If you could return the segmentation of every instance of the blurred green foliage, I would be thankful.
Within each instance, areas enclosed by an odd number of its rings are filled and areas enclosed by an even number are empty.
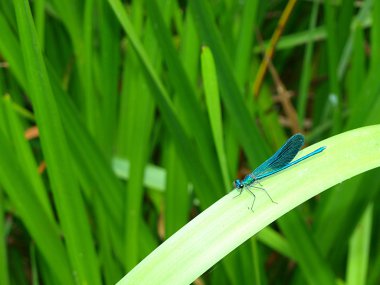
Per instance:
[[[278,24],[288,2],[283,1],[232,0],[186,1],[160,0],[133,1],[105,0],[65,1],[49,0],[0,0],[0,92],[3,96],[0,109],[0,233],[0,284],[114,284],[160,243],[232,188],[232,178],[243,175],[263,161],[294,132],[304,132],[309,143],[351,129],[380,122],[380,2],[371,0],[355,1],[297,1],[284,25]],[[315,272],[333,272],[333,278],[349,284],[378,284],[380,279],[379,232],[371,217],[379,214],[377,170],[341,185],[283,217],[273,229],[246,243],[197,280],[198,284],[299,284],[311,283],[312,275],[302,265],[311,263],[302,257],[313,251],[324,257],[325,263],[315,262]],[[259,66],[264,62],[269,63],[258,94],[252,94]],[[206,45],[215,61],[215,68],[201,68],[201,52]],[[277,45],[270,40],[276,29],[281,31]],[[305,253],[294,263],[292,249]],[[274,53],[270,60],[262,55],[271,47]],[[366,229],[358,233],[363,223]]]

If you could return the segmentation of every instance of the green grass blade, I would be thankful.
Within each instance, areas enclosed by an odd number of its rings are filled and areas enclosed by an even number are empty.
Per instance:
[[[249,62],[250,62],[252,46],[255,38],[255,31],[257,27],[258,17],[257,18],[260,2],[261,1],[246,1],[244,4],[242,19],[236,46],[236,50],[234,58],[235,72],[237,81],[239,82],[239,86],[242,86],[249,74],[248,70]]]
[[[38,125],[40,130],[40,135],[46,161],[48,166],[49,178],[51,183],[58,212],[62,225],[68,248],[70,258],[80,283],[100,284],[100,277],[93,243],[84,206],[77,182],[70,174],[71,165],[70,154],[60,118],[57,104],[54,100],[52,89],[38,42],[36,33],[28,1],[23,0],[19,0],[14,2],[19,32],[20,40],[22,48],[28,82]]]
[[[169,135],[164,137],[165,144],[163,150],[164,158],[163,156],[164,166],[167,174],[167,182],[164,196],[167,205],[163,208],[165,220],[165,239],[169,237],[180,228],[187,223],[190,210],[192,206],[191,196],[189,196],[189,190],[191,186],[188,176],[185,169],[178,160],[175,146],[175,142]],[[181,63],[191,86],[196,86],[198,81],[199,57],[199,39],[197,36],[194,23],[190,13],[186,13],[184,23],[179,23],[178,29],[180,30],[182,41],[180,45],[180,55]],[[165,23],[168,23],[170,13],[161,4],[161,14],[166,15]],[[196,96],[199,100],[199,94],[194,94]],[[180,19],[184,16],[181,13]]]
[[[7,258],[8,254],[7,245],[7,239],[8,235],[6,231],[5,222],[5,209],[4,205],[5,205],[4,193],[2,189],[0,192],[0,213],[1,217],[0,222],[0,283],[4,285],[10,285],[9,267]]]
[[[370,285],[375,285],[377,284],[380,277],[380,258],[376,253],[374,257],[370,259],[368,274],[367,284]],[[379,244],[378,243],[374,246],[376,246],[375,251],[371,251],[371,253],[377,252],[379,248]],[[377,231],[375,230],[377,229],[373,228],[374,233]],[[371,241],[371,248],[372,250],[372,247],[373,243]],[[378,214],[378,209],[377,212]]]
[[[0,41],[0,50],[3,55],[7,60],[11,66],[11,70],[15,77],[21,82],[26,80],[25,71],[23,68],[23,60],[21,54],[21,50],[19,44],[13,31],[11,26],[7,23],[5,16],[0,9],[0,28],[2,32],[2,36],[8,40],[4,41]]]
[[[282,254],[283,255],[293,259],[295,259],[289,244],[285,238],[277,232],[271,228],[270,227],[266,227],[257,234],[257,238],[264,244]]]
[[[194,16],[200,36],[210,48],[215,59],[221,95],[225,106],[231,119],[233,127],[234,135],[239,139],[252,165],[259,161],[264,161],[266,153],[269,153],[268,147],[263,142],[256,126],[252,124],[247,107],[244,104],[242,95],[232,71],[231,64],[228,58],[227,53],[221,39],[213,20],[214,18],[209,3],[201,0],[195,0],[190,2],[190,8]]]
[[[348,259],[348,264],[346,276],[347,276],[346,285],[361,285],[368,284],[367,279],[367,270],[369,261],[370,249],[370,245],[372,226],[373,205],[367,206],[367,208],[353,235],[350,240],[349,252]]]
[[[45,0],[37,0],[36,2],[35,0],[34,13],[35,17],[36,29],[38,33],[39,39],[41,46],[44,46],[45,32],[45,20],[46,22],[45,16],[46,16],[44,8],[45,8]]]
[[[114,224],[112,234],[115,245],[121,244],[121,217],[120,213],[122,204],[118,193],[122,193],[121,185],[112,172],[107,161],[102,155],[102,153],[98,147],[93,141],[83,124],[77,110],[69,98],[68,94],[63,91],[54,69],[49,65],[49,77],[53,90],[61,110],[70,145],[72,146],[73,156],[76,160],[75,165],[79,165],[76,172],[86,189],[98,189],[105,212],[109,217],[109,221]],[[0,17],[0,26],[2,30],[7,32],[8,41],[0,41],[0,50],[6,55],[7,59],[12,67],[12,71],[18,79],[20,84],[26,88],[28,85],[24,71],[24,65],[22,59],[21,50],[10,28],[4,20]],[[119,258],[123,256],[120,251],[115,251]],[[107,194],[99,189],[108,189]],[[87,152],[82,152],[84,148]]]
[[[120,61],[121,61],[119,37],[121,32],[121,27],[112,10],[108,3],[102,0],[98,0],[99,25],[100,33],[100,49],[99,78],[96,82],[100,83],[98,87],[101,98],[100,110],[101,114],[105,114],[102,117],[102,128],[99,132],[99,144],[108,158],[112,153],[118,124],[117,117],[118,106],[119,102],[118,93],[120,74]]]
[[[113,174],[110,167],[111,163],[108,161],[92,138],[82,121],[79,113],[72,101],[69,100],[68,94],[64,91],[60,85],[59,80],[52,67],[49,64],[49,76],[57,102],[62,113],[62,118],[65,118],[64,125],[65,131],[71,146],[74,153],[75,163],[78,167],[78,176],[90,186],[84,189],[108,189],[107,193],[99,190],[98,194],[101,196],[106,208],[111,214],[111,220],[117,221],[118,214],[122,206],[119,195],[122,190],[121,184]],[[86,152],[81,151],[86,148]]]
[[[340,253],[344,252],[348,241],[346,237],[351,235],[362,214],[370,201],[374,199],[379,185],[377,177],[378,169],[358,177],[353,178],[341,185],[335,186],[336,189],[328,195],[320,206],[318,214],[315,220],[314,231],[314,235],[318,240],[319,246],[324,256],[332,257]],[[363,188],[368,189],[368,191],[363,192]],[[356,209],[352,212],[350,209]],[[344,216],[342,213],[346,213]]]
[[[202,61],[202,71],[205,93],[206,100],[211,127],[215,146],[216,146],[219,163],[222,173],[225,188],[229,189],[231,184],[231,180],[228,173],[227,162],[225,152],[223,130],[222,126],[221,105],[219,94],[218,85],[216,74],[215,66],[212,54],[209,48],[203,46],[201,59]]]
[[[341,108],[342,100],[339,81],[338,78],[338,40],[336,36],[337,34],[337,26],[336,19],[337,15],[331,0],[324,2],[324,6],[325,18],[327,33],[327,54],[329,86],[329,99],[328,103],[332,110],[333,116],[333,131],[336,132],[339,130],[342,125],[342,121]]]
[[[8,132],[15,148],[17,151],[17,155],[20,164],[23,168],[25,173],[29,178],[30,183],[33,185],[33,190],[29,190],[31,191],[36,190],[35,194],[38,198],[46,213],[51,221],[54,221],[54,216],[52,208],[51,208],[48,196],[39,173],[37,171],[37,165],[34,159],[32,151],[27,142],[23,133],[21,122],[17,118],[12,106],[12,103],[9,96],[6,96],[4,99],[5,118],[8,125]]]
[[[81,24],[83,20],[82,15],[83,11],[82,6],[78,1],[69,0],[65,1],[53,0],[52,3],[57,12],[56,14],[61,20],[67,29],[74,44],[77,47],[82,46],[78,43],[83,42],[83,25]]]
[[[363,28],[358,25],[353,32],[353,47],[351,64],[353,68],[349,70],[348,75],[349,80],[348,87],[349,85],[348,92],[348,101],[351,107],[361,103],[360,102],[360,97],[356,95],[359,94],[361,90],[360,90],[362,86],[359,82],[364,82],[365,78],[365,65],[366,63],[364,49],[364,33]]]
[[[14,151],[2,132],[0,132],[0,146],[3,152],[0,161],[0,166],[4,169],[0,173],[0,179],[5,191],[13,204],[14,204],[18,214],[33,238],[38,248],[45,260],[49,263],[51,271],[54,273],[56,281],[60,284],[73,284],[74,280],[70,269],[68,256],[61,240],[59,229],[52,221],[44,210],[39,199],[33,194],[37,191],[25,191],[25,189],[33,189],[33,185],[29,183],[23,172],[13,156]]]
[[[129,270],[137,264],[141,256],[139,243],[141,238],[140,227],[141,220],[135,217],[142,215],[144,196],[143,178],[144,174],[144,170],[153,147],[150,143],[154,120],[155,104],[144,74],[144,68],[141,64],[135,51],[131,50],[125,60],[123,69],[127,71],[123,76],[122,87],[123,85],[120,114],[121,114],[119,130],[119,151],[127,156],[130,162],[130,177],[126,186],[124,218],[124,262],[126,270]],[[136,33],[140,33],[143,39],[142,42],[147,48],[146,52],[153,58],[155,67],[161,63],[161,59],[156,42],[154,40],[153,30],[150,24],[144,26],[143,2],[137,2],[132,5],[135,13],[132,18]],[[129,74],[128,70],[134,70],[133,74]]]
[[[182,43],[180,49],[180,56],[184,66],[184,68],[191,83],[194,87],[197,83],[198,78],[199,60],[200,50],[199,48],[200,44],[200,40],[197,34],[195,25],[194,20],[191,13],[187,13],[183,26]]]
[[[250,239],[250,243],[252,251],[251,256],[252,254],[253,260],[253,268],[254,282],[251,281],[250,283],[259,284],[263,284],[267,283],[267,280],[262,280],[265,278],[264,269],[260,268],[263,264],[260,253],[260,248],[258,243],[256,237],[254,237]]]
[[[166,205],[164,209],[165,217],[165,238],[168,238],[186,223],[188,219],[189,208],[191,207],[191,201],[188,194],[189,186],[187,175],[182,166],[177,159],[176,151],[173,142],[174,141],[169,141],[166,145],[164,156],[166,169],[168,174],[167,177],[167,181],[165,193]],[[170,140],[170,138],[166,139]]]
[[[298,212],[292,211],[279,220],[278,222],[290,245],[294,256],[299,265],[302,272],[308,284],[315,284],[313,285],[322,284],[335,284],[335,278],[333,270],[323,256],[317,245],[317,239],[314,239]]]
[[[312,67],[311,65],[314,46],[314,42],[312,38],[312,34],[310,32],[309,40],[306,45],[305,49],[305,53],[303,61],[303,69],[300,82],[299,90],[297,112],[298,110],[298,117],[301,130],[303,129],[307,104],[308,95],[309,91],[309,87],[312,73]],[[317,19],[319,8],[320,2],[314,2],[312,10],[312,14],[310,20],[309,27],[309,31],[314,30],[317,23]]]
[[[168,94],[161,82],[146,54],[141,42],[138,38],[129,19],[126,14],[120,1],[114,0],[108,0],[111,6],[132,43],[142,63],[147,75],[154,98],[162,114],[164,120],[175,141],[177,151],[189,176],[196,187],[197,195],[204,207],[211,204],[214,199],[214,194],[210,191],[202,191],[203,186],[214,182],[205,175],[207,172],[202,164],[198,153],[194,146],[190,142],[190,140],[184,130],[182,125],[179,121],[172,102],[168,99]]]
[[[380,124],[355,130],[338,135],[303,150],[299,153],[299,157],[321,146],[327,146],[326,150],[320,154],[302,163],[262,182],[265,188],[279,204],[273,204],[264,193],[256,192],[257,197],[253,213],[247,209],[252,201],[252,196],[245,193],[239,197],[235,198],[236,192],[228,194],[194,219],[157,249],[121,280],[116,284],[120,285],[153,282],[161,284],[189,284],[224,256],[267,225],[295,207],[332,186],[370,169],[380,166],[380,150],[378,143],[380,136]],[[334,171],[339,168],[339,172]]]
[[[123,111],[136,115],[129,117],[126,126],[130,130],[126,142],[127,151],[130,161],[130,178],[127,185],[125,215],[125,233],[124,237],[125,243],[125,260],[128,270],[134,267],[139,261],[139,249],[138,245],[140,237],[139,230],[140,219],[136,219],[136,214],[141,215],[143,204],[143,196],[144,192],[143,183],[144,169],[153,147],[149,143],[154,120],[154,116],[155,106],[154,102],[151,98],[148,87],[142,77],[142,71],[138,61],[134,58],[134,64],[128,66],[133,67],[136,72],[136,76],[129,79],[135,78],[135,84],[129,81],[125,81],[134,87],[129,88],[131,96],[128,96],[127,101],[129,103]],[[123,95],[127,96],[127,92]]]
[[[188,132],[191,130],[196,134],[196,138],[201,146],[210,148],[210,133],[206,119],[206,116],[201,112],[200,105],[198,104],[194,89],[186,75],[185,71],[179,59],[176,55],[177,52],[171,42],[170,30],[166,26],[164,20],[156,3],[155,0],[148,0],[148,4],[147,7],[149,16],[152,21],[153,30],[160,48],[168,67],[169,71],[170,80],[175,86],[178,109],[184,121]]]
[[[176,108],[179,119],[183,122],[184,128],[188,134],[193,134],[197,143],[197,148],[198,152],[202,152],[201,160],[204,165],[204,168],[209,178],[217,188],[214,190],[219,197],[223,193],[217,192],[221,187],[219,169],[215,163],[215,152],[211,143],[211,131],[205,115],[201,111],[200,105],[197,101],[197,97],[194,89],[186,75],[187,75],[180,61],[176,50],[171,42],[170,30],[166,26],[155,0],[149,0],[147,7],[149,16],[152,21],[153,30],[162,52],[165,61],[168,67],[168,74],[171,81],[176,92]]]
[[[97,94],[95,91],[93,81],[93,45],[92,47],[93,39],[93,27],[94,5],[94,0],[86,0],[85,2],[83,22],[83,56],[82,53],[82,47],[79,52],[77,47],[78,62],[77,63],[79,71],[79,75],[81,78],[81,85],[83,89],[83,100],[82,107],[86,124],[87,127],[91,134],[95,136],[95,129],[98,124],[97,119],[99,111],[97,101],[96,103]]]

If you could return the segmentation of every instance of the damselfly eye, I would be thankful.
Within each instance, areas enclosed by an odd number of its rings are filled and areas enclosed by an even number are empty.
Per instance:
[[[239,189],[243,188],[243,185],[239,179],[238,179],[234,181],[234,187],[238,189]]]

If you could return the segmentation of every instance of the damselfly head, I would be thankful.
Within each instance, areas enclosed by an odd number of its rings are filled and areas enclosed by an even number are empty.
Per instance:
[[[244,184],[240,181],[242,180],[236,179],[234,182],[234,187],[238,189],[242,189],[244,186]]]

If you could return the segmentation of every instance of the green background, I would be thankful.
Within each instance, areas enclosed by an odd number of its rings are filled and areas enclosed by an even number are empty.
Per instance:
[[[242,177],[270,156],[292,133],[303,132],[308,145],[344,131],[380,123],[380,1],[319,1],[147,0],[143,1],[67,0],[2,0],[0,4],[0,198],[0,284],[115,284],[160,244],[198,214],[233,189],[232,180]],[[375,219],[379,213],[379,179],[375,170],[343,183],[302,205],[239,247],[197,279],[195,284],[303,284],[307,283],[378,284],[380,279],[379,231]],[[267,62],[269,66],[261,79],[259,66]],[[174,267],[165,269],[167,274],[182,274]],[[347,136],[345,146],[348,151],[352,142]],[[271,40],[277,31],[278,42]],[[37,136],[29,134],[38,129]],[[264,55],[273,50],[270,58]]]

